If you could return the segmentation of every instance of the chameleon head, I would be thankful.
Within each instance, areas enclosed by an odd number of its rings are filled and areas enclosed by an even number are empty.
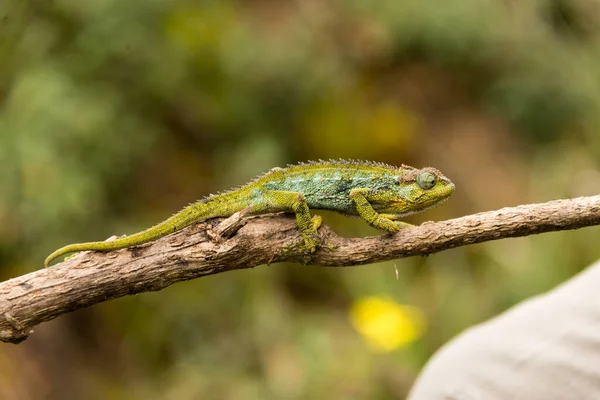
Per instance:
[[[403,216],[409,215],[423,211],[433,207],[439,204],[448,198],[455,191],[455,185],[437,169],[429,167],[421,169],[418,169],[406,166],[402,166],[399,170],[398,185],[396,190],[394,196],[381,204],[378,211]]]

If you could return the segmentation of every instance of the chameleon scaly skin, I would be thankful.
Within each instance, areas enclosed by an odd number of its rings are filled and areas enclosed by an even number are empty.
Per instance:
[[[227,192],[209,196],[187,207],[166,220],[146,230],[108,242],[93,242],[69,245],[56,250],[45,259],[45,267],[54,259],[67,253],[91,250],[100,251],[110,251],[142,244],[170,234],[194,223],[217,217],[226,217],[243,210],[245,215],[256,215],[279,212],[295,212],[297,225],[303,237],[306,250],[313,253],[319,245],[317,230],[321,223],[321,216],[311,216],[309,209],[333,210],[348,215],[357,215],[373,227],[390,232],[396,232],[408,224],[396,221],[402,217],[426,210],[438,204],[450,196],[455,188],[454,184],[437,170],[430,167],[419,169],[404,165],[397,167],[381,163],[358,161],[331,160],[290,165],[286,168],[275,168],[245,185]]]

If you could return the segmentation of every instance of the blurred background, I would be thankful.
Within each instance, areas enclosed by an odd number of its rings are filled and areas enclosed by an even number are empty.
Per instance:
[[[429,212],[409,219],[412,223],[450,218],[508,206],[597,193],[600,182],[600,0],[446,0],[442,1],[396,0],[199,1],[169,0],[5,0],[0,5],[0,278],[4,280],[42,268],[44,256],[66,244],[135,232],[158,222],[203,195],[236,186],[273,167],[310,159],[351,158],[438,168],[455,182],[458,189],[449,201]],[[21,345],[0,344],[0,399],[403,399],[426,360],[455,334],[571,277],[600,256],[599,227],[467,246],[433,255],[352,268],[331,268],[282,264],[226,273],[174,285],[166,290],[110,301],[38,326],[33,336]],[[344,237],[379,234],[361,222],[322,212],[326,222]]]

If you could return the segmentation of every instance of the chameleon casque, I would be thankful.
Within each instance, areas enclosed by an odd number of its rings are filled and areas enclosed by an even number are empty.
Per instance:
[[[190,205],[166,220],[146,230],[111,241],[81,243],[68,245],[55,251],[46,258],[45,267],[54,259],[67,253],[85,251],[110,251],[138,245],[155,240],[179,230],[194,223],[217,217],[227,217],[241,210],[245,216],[281,212],[295,213],[297,226],[303,237],[305,249],[312,253],[320,246],[317,230],[323,221],[319,215],[311,216],[309,209],[333,210],[349,216],[358,216],[375,228],[393,233],[410,224],[397,221],[402,217],[423,211],[437,205],[451,195],[455,188],[454,184],[436,169],[429,167],[419,169],[404,165],[397,167],[381,163],[362,161],[322,161],[302,163],[284,168],[274,168],[241,187],[222,193],[211,195]]]

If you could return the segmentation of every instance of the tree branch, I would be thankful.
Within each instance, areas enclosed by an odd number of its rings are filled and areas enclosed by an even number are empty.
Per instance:
[[[214,239],[222,231],[232,231],[231,225],[241,224],[238,218],[231,218],[221,225],[222,220],[207,221],[142,246],[107,253],[84,252],[65,262],[18,277],[0,283],[0,341],[18,343],[26,339],[32,332],[32,327],[71,311],[108,300],[142,292],[160,290],[174,283],[231,270],[249,268],[264,264],[283,262],[306,262],[294,251],[302,241],[293,218],[283,214],[243,220],[244,224],[230,239]],[[434,223],[430,222],[397,233],[364,238],[341,238],[325,225],[319,229],[323,245],[308,263],[326,266],[352,266],[418,255],[425,255],[460,246],[503,238],[524,236],[543,232],[573,229],[600,224],[600,195],[502,209]]]

